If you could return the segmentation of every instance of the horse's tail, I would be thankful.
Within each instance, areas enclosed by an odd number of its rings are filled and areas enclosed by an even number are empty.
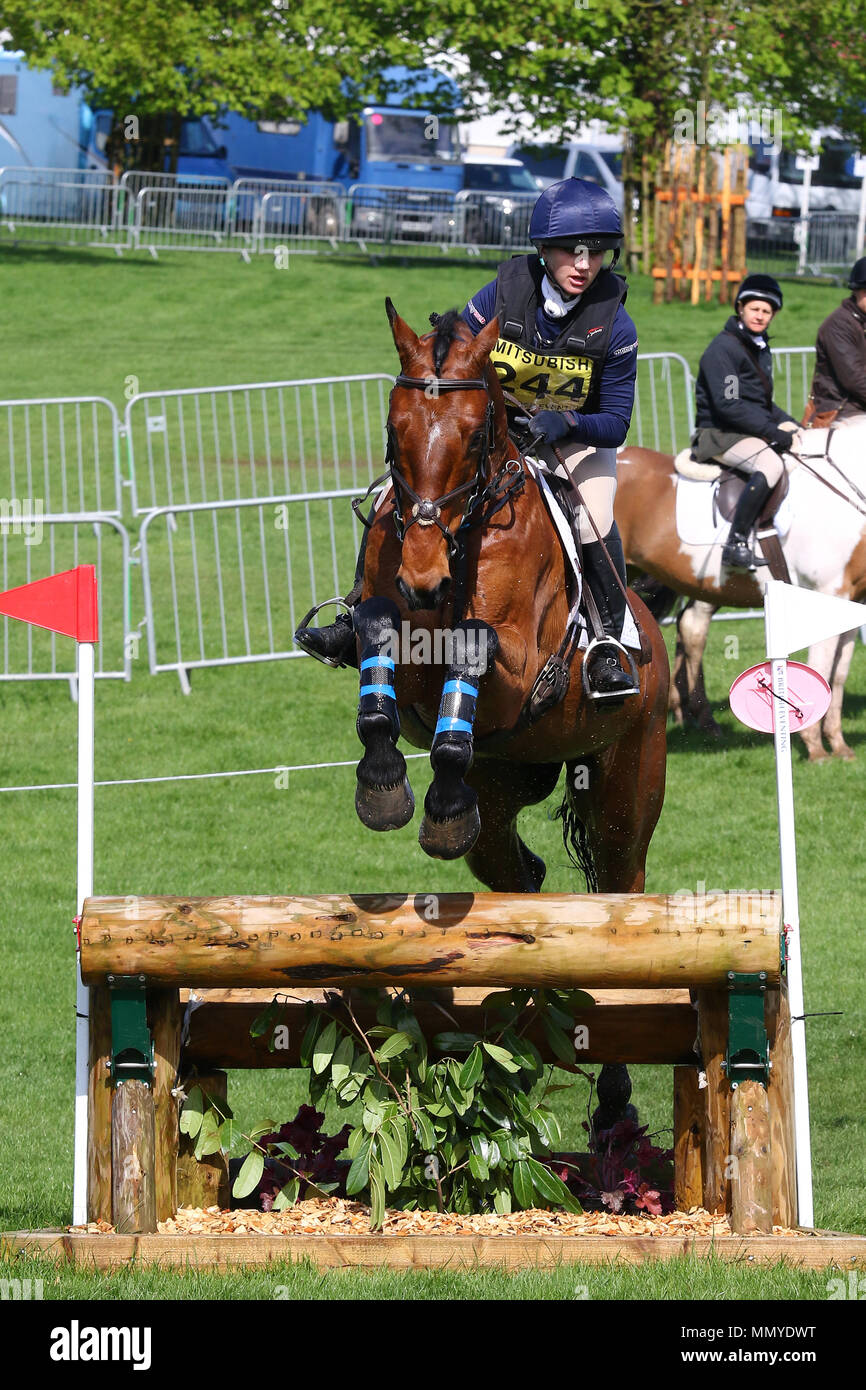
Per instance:
[[[577,762],[568,762],[566,766],[566,785],[562,803],[555,815],[562,820],[564,846],[570,860],[585,877],[587,891],[593,893],[598,891],[597,872],[586,826],[577,811],[574,792],[574,772],[577,766]]]

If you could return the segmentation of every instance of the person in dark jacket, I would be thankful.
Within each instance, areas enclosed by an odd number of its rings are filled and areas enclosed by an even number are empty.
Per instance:
[[[848,283],[851,294],[821,323],[816,342],[816,361],[810,400],[814,413],[812,424],[829,414],[837,425],[866,418],[866,256],[855,262]]]
[[[796,446],[798,422],[773,401],[772,360],[766,328],[784,303],[779,283],[770,275],[752,274],[741,283],[735,299],[735,313],[702,355],[696,389],[696,426],[692,451],[699,461],[715,460],[750,476],[738,502],[727,542],[722,551],[722,564],[728,568],[750,570],[766,561],[757,559],[749,545],[749,535],[769,495],[784,473],[784,454]]]
[[[504,387],[520,404],[508,410],[511,430],[523,436],[523,446],[555,468],[554,446],[562,455],[568,472],[578,486],[624,586],[627,581],[623,548],[613,517],[617,447],[624,442],[630,424],[635,390],[638,341],[635,327],[624,306],[628,286],[614,271],[622,241],[621,218],[611,197],[594,183],[573,177],[547,188],[533,207],[529,235],[539,254],[514,257],[499,266],[497,276],[470,298],[461,316],[475,335],[494,317],[499,317],[499,337],[489,357]],[[587,657],[586,676],[592,698],[621,698],[639,692],[617,657],[625,615],[625,599],[592,526],[581,509],[580,528],[584,577],[596,601],[605,635]],[[336,665],[351,659],[354,637],[351,617],[342,614],[330,627],[300,629],[294,640],[312,655]],[[358,585],[345,602],[357,602]],[[603,265],[607,251],[613,252],[609,266]],[[363,571],[360,556],[356,582]]]

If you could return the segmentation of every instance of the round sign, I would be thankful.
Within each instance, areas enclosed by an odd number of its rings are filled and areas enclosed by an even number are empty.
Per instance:
[[[772,669],[769,661],[748,669],[736,678],[730,690],[730,707],[738,719],[751,728],[767,733],[774,732],[774,708],[775,699],[772,688]],[[805,664],[788,660],[787,665],[787,692],[789,727],[794,733],[809,727],[821,719],[829,707],[831,699],[831,689],[822,675]]]

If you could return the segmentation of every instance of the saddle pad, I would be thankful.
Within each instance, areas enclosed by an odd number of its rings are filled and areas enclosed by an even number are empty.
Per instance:
[[[702,481],[707,480],[712,481],[720,476],[722,469],[721,465],[712,461],[699,462],[692,456],[691,445],[678,453],[674,460],[674,467],[677,474],[683,477]]]
[[[582,594],[582,576],[577,554],[573,532],[569,519],[565,516],[549,486],[545,475],[547,471],[543,462],[535,457],[525,456],[525,463],[538,484],[539,490],[559,536],[564,551],[575,577],[577,601],[575,606],[579,604]],[[619,638],[622,645],[633,650],[640,650],[640,636],[630,610],[626,607],[622,632]],[[582,629],[578,650],[583,650],[588,646],[589,637],[584,619],[581,615]]]
[[[676,480],[676,521],[678,536],[684,544],[709,547],[715,544],[724,544],[728,536],[729,524],[717,515],[714,504],[716,484],[712,482],[700,482],[680,476]],[[784,537],[790,528],[793,516],[789,491],[774,517],[774,525],[780,537]]]

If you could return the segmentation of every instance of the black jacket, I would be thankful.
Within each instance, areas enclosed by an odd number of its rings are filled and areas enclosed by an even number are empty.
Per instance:
[[[769,347],[760,348],[733,314],[721,332],[711,342],[701,357],[696,388],[696,429],[712,428],[759,438],[779,448],[790,446],[790,433],[779,429],[780,423],[794,419],[772,401],[772,359]]]
[[[841,418],[866,411],[866,314],[858,310],[853,293],[821,324],[816,341],[816,364],[812,386],[812,398],[817,412],[822,413],[829,410],[839,410]]]

